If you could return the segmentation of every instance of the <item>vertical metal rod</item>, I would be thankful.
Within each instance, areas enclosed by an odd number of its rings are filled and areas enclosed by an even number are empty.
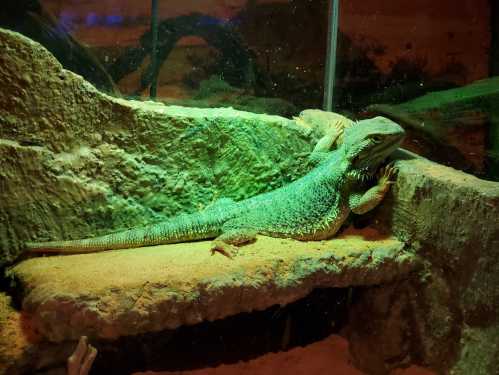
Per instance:
[[[490,16],[491,34],[490,61],[490,66],[489,73],[490,77],[499,76],[499,5],[496,0],[490,0],[491,15]],[[489,122],[487,153],[487,158],[486,162],[487,168],[487,173],[488,177],[499,181],[499,155],[495,154],[492,150],[499,150],[499,123],[495,120]]]
[[[151,9],[151,31],[152,39],[151,60],[152,72],[153,76],[151,81],[150,92],[150,98],[152,99],[156,98],[157,94],[157,80],[158,76],[157,67],[158,62],[157,59],[158,30],[158,0],[152,0]]]
[[[327,47],[326,60],[324,84],[324,97],[323,108],[327,111],[332,111],[333,105],[335,82],[336,67],[338,34],[339,12],[339,0],[330,0],[329,3],[328,42]]]

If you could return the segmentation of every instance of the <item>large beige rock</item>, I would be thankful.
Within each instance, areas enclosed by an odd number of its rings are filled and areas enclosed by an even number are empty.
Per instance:
[[[400,238],[413,244],[421,255],[425,255],[452,284],[453,292],[459,296],[457,300],[464,312],[463,318],[470,323],[483,313],[486,315],[499,310],[499,232],[499,183],[482,180],[471,175],[421,159],[397,162],[399,177],[393,191],[393,201],[387,200],[382,217],[390,219],[393,232]]]
[[[493,374],[499,367],[499,344],[497,337],[499,324],[499,183],[482,180],[471,175],[434,163],[422,158],[397,161],[398,175],[397,182],[377,214],[378,219],[411,249],[422,258],[426,267],[419,277],[411,278],[409,282],[376,288],[365,292],[359,296],[359,306],[352,308],[351,325],[351,347],[358,366],[373,374],[384,374],[398,364],[409,363],[414,360],[437,369],[442,373],[465,374]],[[370,317],[369,321],[364,320],[367,313]]]
[[[395,200],[392,213],[393,230],[399,237],[407,239],[414,244],[420,255],[424,256],[431,265],[431,274],[423,284],[425,288],[416,287],[412,294],[414,303],[413,307],[417,324],[415,328],[422,344],[421,348],[425,359],[434,366],[448,365],[457,374],[491,374],[499,368],[499,342],[490,339],[499,329],[499,199],[499,183],[482,180],[458,171],[422,160],[400,163],[403,178],[399,178],[394,194]]]
[[[43,337],[36,333],[31,324],[31,319],[23,312],[18,310],[13,307],[11,297],[3,293],[0,293],[0,374],[12,375],[21,374],[31,374],[38,370],[45,369],[51,367],[58,366],[63,369],[67,358],[74,351],[75,344],[71,342],[54,344],[43,340]],[[61,374],[65,374],[64,370]],[[53,375],[58,374],[54,372]]]
[[[340,238],[328,241],[307,242],[261,237],[253,244],[241,248],[239,256],[232,260],[220,255],[210,255],[210,242],[189,243],[79,255],[38,258],[27,260],[14,267],[11,273],[18,281],[23,291],[23,309],[31,318],[34,329],[47,340],[58,341],[76,339],[81,335],[97,338],[115,339],[122,336],[173,328],[222,318],[239,313],[265,309],[276,304],[284,305],[304,297],[316,287],[344,287],[385,283],[404,277],[418,265],[416,257],[404,251],[404,245],[393,238],[381,236],[373,230],[365,230],[361,232],[349,231]]]

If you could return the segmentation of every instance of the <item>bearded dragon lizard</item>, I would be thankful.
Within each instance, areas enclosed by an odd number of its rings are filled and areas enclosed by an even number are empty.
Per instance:
[[[232,257],[239,246],[255,241],[257,234],[268,236],[308,241],[329,239],[336,234],[351,212],[362,214],[376,207],[381,201],[389,189],[394,173],[393,166],[382,168],[375,186],[369,183],[376,175],[385,159],[398,147],[404,136],[404,130],[391,120],[381,117],[356,122],[345,128],[342,142],[336,150],[327,152],[319,147],[315,149],[317,164],[310,172],[284,187],[237,202],[226,198],[218,201],[201,212],[180,215],[163,222],[97,237],[70,241],[33,242],[25,244],[28,252],[82,253],[184,242],[208,239],[214,239],[212,250]]]

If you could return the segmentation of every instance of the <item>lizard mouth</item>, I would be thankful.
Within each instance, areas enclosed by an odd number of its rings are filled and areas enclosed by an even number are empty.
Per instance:
[[[378,163],[370,166],[358,168],[353,169],[348,172],[348,176],[356,180],[361,182],[365,182],[371,180],[376,177],[377,174],[383,165],[385,165],[387,161],[387,157]]]
[[[376,174],[378,170],[378,168],[369,167],[365,167],[365,168],[354,169],[348,172],[349,177],[354,178],[354,179],[362,182],[367,181],[373,178]]]
[[[358,172],[362,174],[373,175],[378,171],[380,165],[384,165],[386,161],[389,156],[399,145],[403,137],[397,136],[399,137],[392,137],[392,139],[386,139],[384,143],[379,145],[374,145],[368,152],[364,157],[361,153],[358,157],[357,155],[357,160],[354,160],[354,169]]]

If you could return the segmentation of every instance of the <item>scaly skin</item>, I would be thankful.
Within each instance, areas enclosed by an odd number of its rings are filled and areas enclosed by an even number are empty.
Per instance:
[[[267,193],[237,202],[227,199],[220,200],[202,212],[177,216],[168,221],[99,237],[72,241],[58,241],[26,244],[29,252],[81,253],[183,242],[214,238],[213,250],[233,257],[237,246],[256,240],[256,234],[301,240],[321,240],[334,237],[350,213],[363,214],[379,204],[389,189],[394,171],[391,167],[384,168],[376,186],[367,187],[370,178],[374,176],[382,162],[398,147],[404,136],[404,130],[393,121],[380,117],[372,119],[358,122],[344,130],[343,141],[337,150],[327,152],[323,147],[317,147],[314,151],[317,166],[304,176],[288,185]],[[331,144],[322,140],[322,144]]]

